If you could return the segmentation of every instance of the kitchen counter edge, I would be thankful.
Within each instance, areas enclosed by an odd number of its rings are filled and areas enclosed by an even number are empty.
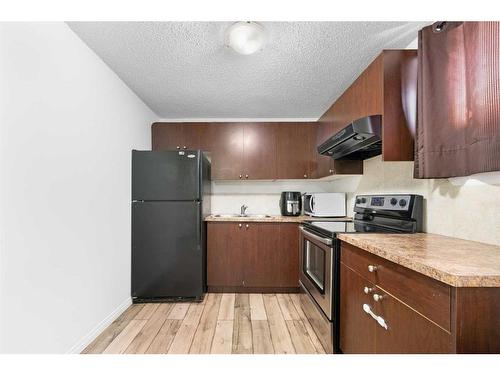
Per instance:
[[[343,233],[338,235],[339,239],[375,255],[454,287],[500,287],[500,246],[488,244],[429,233],[403,234],[362,233],[358,234]]]
[[[306,221],[349,221],[353,219],[349,217],[327,218],[323,218],[313,217],[305,215],[295,216],[288,216],[272,215],[269,217],[217,217],[213,215],[209,215],[203,219],[207,222],[267,222],[274,223],[272,222],[283,223],[300,223]]]

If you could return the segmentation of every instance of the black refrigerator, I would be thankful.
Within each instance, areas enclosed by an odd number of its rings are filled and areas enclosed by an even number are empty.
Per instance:
[[[141,302],[176,299],[202,299],[206,288],[206,236],[203,218],[210,213],[210,162],[200,150],[160,151],[142,151],[132,150],[132,157],[132,276],[131,280],[132,298],[134,302]]]

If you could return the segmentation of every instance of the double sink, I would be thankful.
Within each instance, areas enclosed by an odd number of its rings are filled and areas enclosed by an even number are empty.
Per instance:
[[[216,214],[212,216],[214,217],[225,218],[246,218],[244,217],[251,218],[269,218],[273,217],[271,215],[263,214]]]

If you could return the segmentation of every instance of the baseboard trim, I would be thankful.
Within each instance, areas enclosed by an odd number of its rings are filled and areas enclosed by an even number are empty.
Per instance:
[[[129,297],[118,306],[105,318],[99,323],[88,333],[83,337],[66,352],[66,354],[79,354],[98,336],[117,318],[133,303],[131,297]]]

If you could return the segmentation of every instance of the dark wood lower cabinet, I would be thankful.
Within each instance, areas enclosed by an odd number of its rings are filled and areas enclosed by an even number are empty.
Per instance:
[[[452,351],[451,342],[452,338],[450,333],[444,330],[417,312],[387,293],[382,293],[383,299],[377,303],[372,300],[371,306],[375,314],[383,317],[386,321],[387,325],[386,329],[377,324],[376,327],[376,353],[408,353],[412,354],[425,353],[449,353]]]
[[[298,224],[293,223],[225,222],[208,222],[207,227],[207,283],[210,290],[246,291],[281,292],[298,290],[299,270],[298,260],[299,256],[299,238]]]
[[[348,244],[342,243],[340,275],[340,349],[344,353],[500,353],[500,320],[498,316],[500,309],[500,288],[491,287],[483,288],[451,287],[451,294],[440,282],[407,269]],[[367,271],[367,264],[377,265],[375,273]]]
[[[371,317],[363,311],[363,304],[370,303],[369,296],[363,292],[364,287],[373,288],[375,286],[341,263],[340,278],[341,278],[340,313],[340,347],[343,353],[353,353],[362,354],[375,352],[375,336],[377,328]]]
[[[451,353],[451,334],[441,328],[386,292],[378,288],[341,262],[341,295],[340,346],[343,353]],[[384,318],[386,327],[384,327],[375,320],[376,316]],[[381,300],[375,302],[372,296],[375,294],[383,296]],[[367,305],[374,316],[363,310]],[[365,294],[366,287],[369,292]]]
[[[208,224],[207,239],[207,279],[212,285],[241,286],[241,275],[245,267],[244,260],[244,250],[242,246],[243,242],[241,227],[236,223],[223,224],[225,225],[212,224]]]
[[[242,236],[243,240],[242,247],[244,252],[243,257],[245,263],[245,267],[242,276],[242,284],[246,287],[265,287],[280,286],[281,276],[277,267],[280,267],[280,238],[276,235],[279,231],[279,224],[246,223]]]

